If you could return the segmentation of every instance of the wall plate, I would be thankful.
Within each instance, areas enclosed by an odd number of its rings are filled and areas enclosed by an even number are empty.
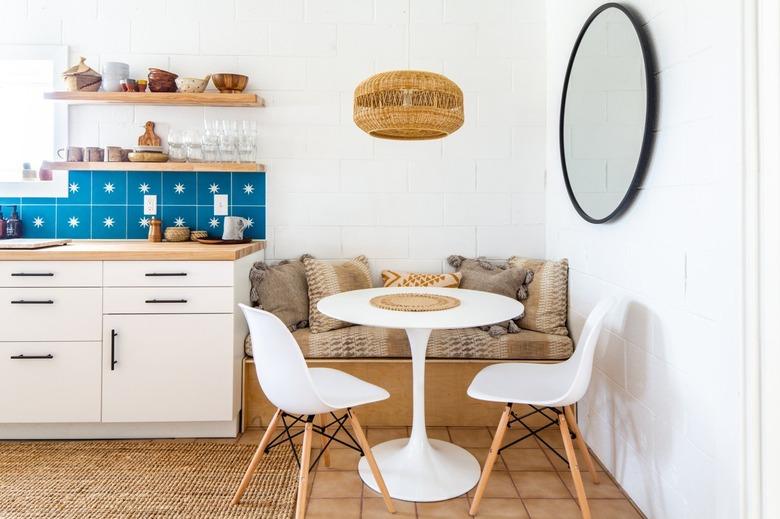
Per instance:
[[[144,215],[157,215],[157,195],[144,195]]]
[[[224,216],[228,215],[228,198],[229,198],[227,194],[214,194],[214,216]]]

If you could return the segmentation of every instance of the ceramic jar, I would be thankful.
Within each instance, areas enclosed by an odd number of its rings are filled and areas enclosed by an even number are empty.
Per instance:
[[[106,62],[103,67],[103,90],[109,92],[122,92],[121,81],[129,79],[129,66],[127,63],[115,62]]]

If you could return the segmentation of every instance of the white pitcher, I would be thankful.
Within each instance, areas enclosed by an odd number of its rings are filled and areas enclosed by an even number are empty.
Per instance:
[[[233,216],[226,216],[224,219],[224,228],[222,239],[225,240],[239,240],[243,239],[243,232],[248,226],[249,220],[241,217]]]

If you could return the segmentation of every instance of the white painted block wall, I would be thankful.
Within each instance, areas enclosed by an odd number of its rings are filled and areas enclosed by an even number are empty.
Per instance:
[[[557,142],[560,90],[572,45],[585,19],[601,2],[594,0],[552,0],[547,3],[548,100],[547,149],[548,179],[546,205],[547,256],[570,258],[570,321],[576,334],[593,305],[607,293],[624,296],[624,305],[611,316],[597,355],[593,383],[579,410],[589,444],[649,518],[733,518],[739,516],[740,375],[741,197],[741,95],[740,86],[741,4],[738,0],[664,2],[641,0],[626,2],[637,10],[657,52],[660,105],[656,142],[649,171],[634,205],[616,223],[589,225],[577,215],[569,201],[562,178]]]
[[[259,90],[268,105],[264,109],[101,106],[72,106],[69,138],[73,145],[132,145],[146,120],[154,120],[163,139],[170,127],[187,128],[201,125],[203,118],[257,119],[260,130],[260,160],[267,164],[269,258],[285,258],[308,252],[322,258],[339,258],[364,252],[374,265],[439,271],[447,254],[506,257],[512,254],[544,255],[544,177],[545,73],[544,2],[534,0],[71,0],[3,0],[0,21],[0,43],[69,44],[72,61],[83,54],[94,68],[113,60],[129,62],[132,77],[143,77],[148,66],[160,67],[188,77],[221,71],[238,71],[250,76],[250,88]],[[442,141],[396,142],[373,140],[355,127],[351,117],[352,93],[357,83],[378,71],[407,67],[407,40],[411,67],[445,73],[465,90],[466,124],[456,135]]]

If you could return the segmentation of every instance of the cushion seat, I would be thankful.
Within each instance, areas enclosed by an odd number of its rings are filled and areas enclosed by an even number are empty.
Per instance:
[[[548,334],[527,330],[495,337],[477,328],[448,330],[433,330],[428,346],[427,357],[445,359],[514,360],[565,360],[573,353],[573,342],[568,336]],[[341,359],[380,358],[411,358],[410,350],[405,331],[363,326],[350,326],[326,332],[313,333],[307,328],[296,330],[293,334],[306,359],[336,358]],[[245,347],[246,354],[251,356],[251,338],[247,336]]]

